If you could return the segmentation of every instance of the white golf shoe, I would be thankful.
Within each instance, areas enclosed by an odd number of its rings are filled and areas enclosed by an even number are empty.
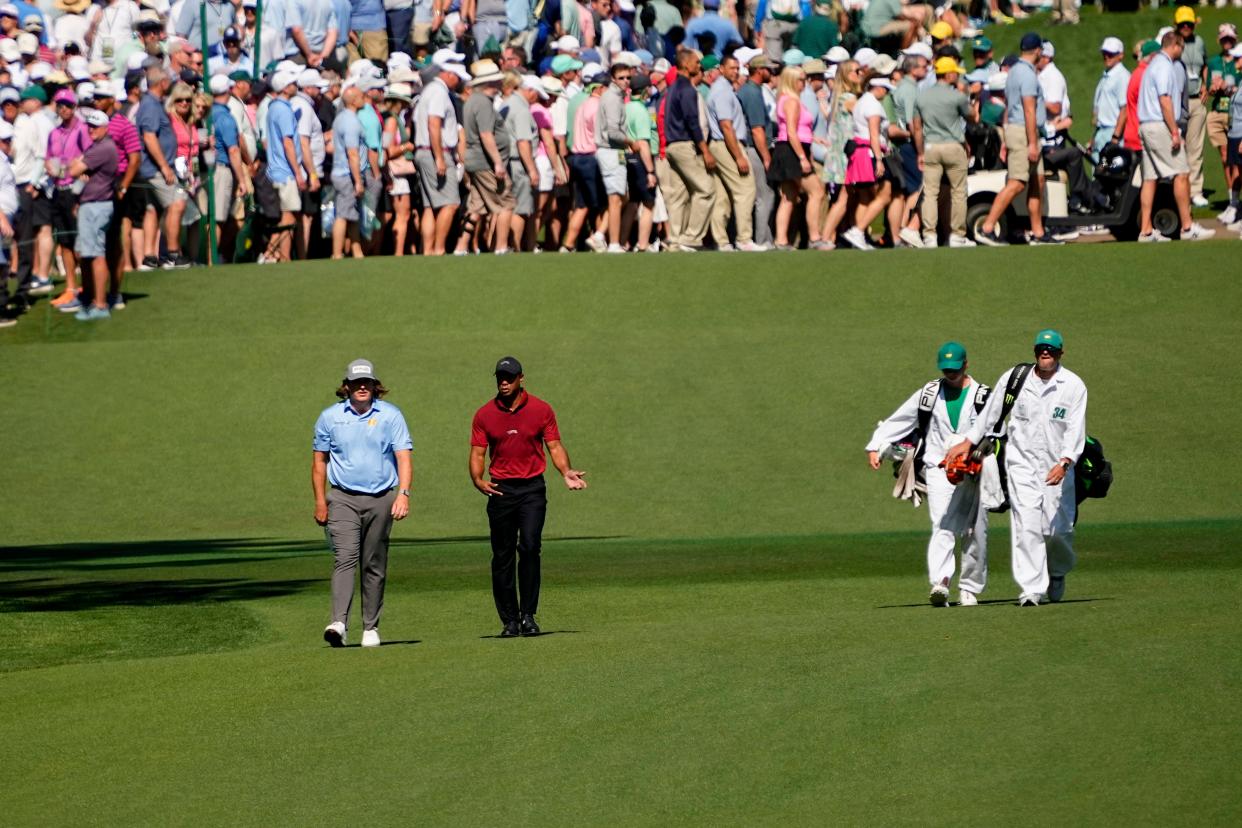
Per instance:
[[[946,607],[949,603],[949,587],[945,584],[939,584],[932,587],[929,596],[929,600],[932,605],[938,607]]]
[[[361,646],[364,647],[378,647],[381,643],[380,637],[377,630],[373,629],[365,630],[362,637]]]
[[[1019,597],[1018,604],[1019,607],[1038,607],[1040,603],[1040,596],[1037,594],[1024,594]]]
[[[346,643],[346,628],[344,624],[340,622],[333,622],[326,627],[323,634],[323,638],[330,646],[335,648],[344,647]]]
[[[967,590],[961,589],[959,595],[959,606],[967,607],[968,606],[978,606],[978,600],[976,594]]]

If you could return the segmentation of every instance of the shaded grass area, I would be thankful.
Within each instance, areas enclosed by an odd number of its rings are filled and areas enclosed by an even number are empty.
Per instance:
[[[895,251],[876,258],[855,253],[566,260],[573,257],[520,257],[501,265],[475,257],[447,262],[368,260],[343,271],[326,263],[135,276],[154,296],[148,307],[91,328],[57,314],[48,337],[19,324],[0,367],[0,381],[39,402],[49,437],[11,441],[3,473],[12,484],[0,536],[8,544],[310,536],[310,430],[349,358],[372,358],[409,421],[415,444],[414,512],[395,537],[472,537],[483,531],[482,503],[465,473],[470,415],[494,391],[489,372],[499,355],[515,352],[525,362],[530,390],[554,404],[574,465],[588,470],[592,488],[578,496],[552,485],[552,533],[568,536],[702,537],[921,529],[925,518],[887,498],[889,476],[868,471],[862,450],[875,422],[936,373],[931,355],[947,339],[965,342],[974,376],[987,383],[1028,353],[1034,331],[1053,325],[1067,336],[1066,364],[1083,376],[1091,392],[1089,430],[1103,441],[1119,475],[1113,496],[1092,508],[1101,522],[1237,516],[1228,466],[1218,460],[1233,408],[1233,358],[1242,343],[1235,312],[1242,302],[1232,266],[1235,241],[1213,241],[1191,246],[1094,245],[1063,249]],[[69,491],[83,508],[56,507]]]
[[[1028,611],[1013,607],[1004,529],[993,532],[992,584],[977,610],[926,606],[921,533],[781,538],[567,541],[547,544],[542,622],[553,634],[534,639],[495,641],[484,544],[406,544],[394,550],[381,649],[332,651],[318,639],[327,605],[328,556],[253,542],[254,561],[184,569],[166,566],[181,555],[213,557],[188,547],[139,569],[49,570],[5,586],[0,686],[11,714],[0,721],[0,755],[8,764],[6,823],[89,822],[104,824],[338,824],[342,821],[473,825],[513,820],[551,824],[781,824],[1041,821],[1230,823],[1242,807],[1234,742],[1242,732],[1235,691],[1242,674],[1235,596],[1242,583],[1242,522],[1083,527],[1067,603]],[[160,586],[187,574],[195,581],[237,579],[256,590],[182,604],[104,606],[61,613],[38,605],[52,582],[71,589]]]

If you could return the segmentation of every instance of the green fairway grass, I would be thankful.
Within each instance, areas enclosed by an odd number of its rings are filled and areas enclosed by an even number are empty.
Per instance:
[[[1120,823],[1235,824],[1242,812],[1238,781],[1242,511],[1231,462],[1239,345],[1236,239],[1201,243],[929,252],[388,260],[135,274],[128,309],[91,326],[38,306],[0,344],[8,426],[0,517],[0,754],[7,772],[0,808],[5,824],[549,824]],[[1005,517],[993,519],[990,584],[978,609],[926,606],[926,512],[890,498],[891,473],[869,471],[862,449],[875,423],[935,373],[933,351],[948,338],[965,342],[974,376],[988,383],[1029,352],[1034,331],[1051,325],[1066,335],[1066,362],[1090,388],[1089,431],[1103,441],[1118,476],[1109,499],[1085,503],[1066,603],[1023,612],[1014,607]],[[310,429],[352,357],[372,358],[415,438],[413,514],[395,528],[381,649],[332,651],[323,644],[331,554],[311,518]],[[494,391],[491,368],[507,352],[523,360],[530,389],[556,406],[567,449],[592,486],[575,494],[550,478],[540,638],[501,642],[489,591],[485,507],[465,472],[470,416]]]

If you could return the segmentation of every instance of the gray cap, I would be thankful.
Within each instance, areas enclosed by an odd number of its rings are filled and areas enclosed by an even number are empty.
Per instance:
[[[376,380],[372,363],[364,359],[355,359],[348,364],[344,378],[348,381],[364,379]]]
[[[524,373],[520,362],[514,356],[504,356],[496,365],[495,374],[505,374],[520,375]]]

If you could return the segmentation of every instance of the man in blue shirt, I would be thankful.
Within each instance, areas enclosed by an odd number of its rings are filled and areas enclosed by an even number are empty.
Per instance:
[[[686,27],[686,42],[706,54],[713,54],[718,60],[722,57],[726,46],[730,43],[742,44],[743,40],[735,25],[719,15],[720,0],[704,0],[703,5],[705,10],[704,14],[691,20]],[[699,42],[697,38],[707,33],[714,39],[708,52],[708,44]]]
[[[148,190],[148,203],[157,209],[147,211],[144,220],[145,239],[151,240],[156,238],[158,226],[157,210],[162,210],[164,219],[164,241],[168,254],[161,263],[153,255],[144,257],[143,264],[149,267],[160,265],[166,269],[183,269],[190,266],[190,261],[182,253],[180,247],[181,220],[187,208],[188,196],[184,188],[180,186],[172,166],[176,153],[176,137],[164,103],[173,83],[163,67],[153,67],[147,71],[147,92],[140,100],[135,120],[142,144],[142,151],[139,175]]]
[[[382,65],[388,59],[389,47],[387,31],[387,20],[382,0],[351,0],[350,41],[348,48],[350,63],[364,57]]]
[[[400,409],[381,400],[388,390],[375,375],[373,364],[364,359],[356,359],[347,366],[345,377],[336,394],[342,401],[323,410],[316,423],[313,442],[312,485],[315,501],[314,519],[325,529],[335,557],[331,586],[331,622],[324,631],[324,639],[333,647],[344,647],[356,573],[361,562],[361,587],[363,628],[362,647],[380,646],[378,628],[383,602],[391,524],[408,516],[412,466],[412,440]]]
[[[302,149],[296,130],[296,117],[289,101],[296,92],[297,74],[291,71],[280,71],[272,79],[272,90],[274,95],[267,112],[267,126],[265,135],[267,151],[267,177],[275,189],[279,200],[280,215],[278,232],[272,233],[263,262],[289,261],[292,247],[292,231],[297,214],[301,212],[301,192],[306,189],[307,183],[302,171]]]
[[[1030,244],[1059,244],[1044,227],[1041,213],[1043,168],[1040,138],[1046,118],[1044,96],[1035,67],[1044,43],[1037,33],[1029,32],[1020,41],[1021,59],[1010,68],[1005,88],[1006,112],[1003,136],[1007,154],[1007,177],[1005,186],[997,196],[977,235],[977,241],[989,246],[1003,246],[1007,244],[997,228],[997,223],[1016,196],[1026,189],[1031,231]]]
[[[215,138],[216,162],[214,173],[215,220],[219,227],[219,248],[224,261],[231,261],[232,243],[239,225],[239,220],[244,217],[244,207],[241,203],[247,192],[247,178],[244,170],[238,125],[228,107],[234,83],[226,75],[214,75],[210,81],[210,89],[213,95],[212,122]]]

